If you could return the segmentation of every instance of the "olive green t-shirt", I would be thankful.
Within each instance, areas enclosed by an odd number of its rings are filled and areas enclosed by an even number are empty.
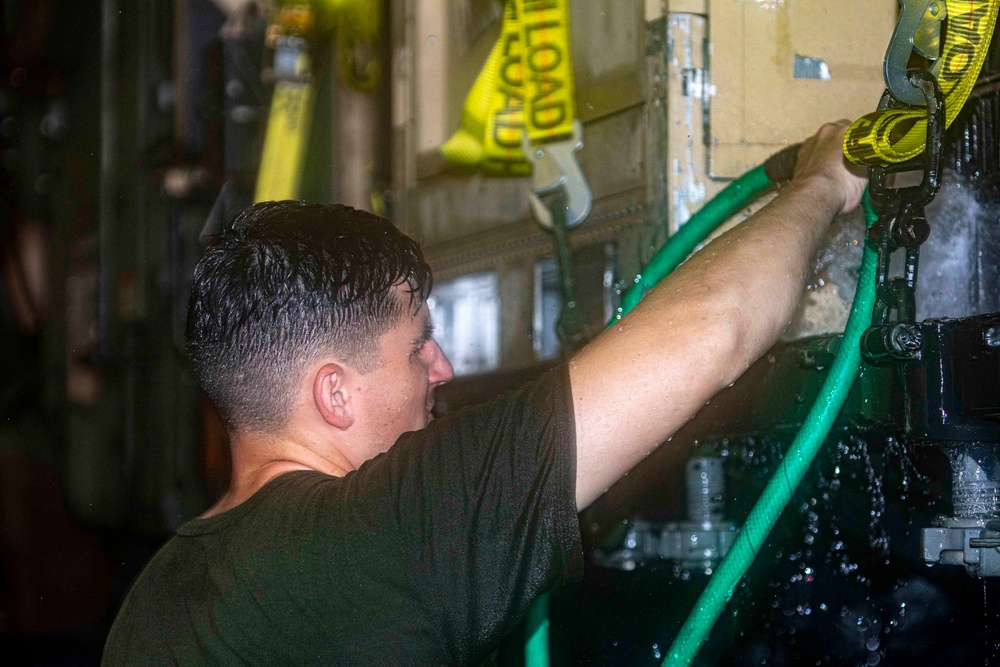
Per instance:
[[[575,442],[568,371],[562,366],[521,389],[495,401],[438,420],[422,431],[404,434],[391,449],[341,479],[309,471],[288,473],[275,478],[243,504],[223,514],[186,523],[149,563],[126,598],[105,647],[103,665],[453,665],[479,662],[519,621],[537,595],[582,572],[582,552],[575,503]]]

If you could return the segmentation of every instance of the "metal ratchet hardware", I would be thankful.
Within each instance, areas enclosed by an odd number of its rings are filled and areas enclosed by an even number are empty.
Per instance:
[[[911,82],[908,75],[907,67],[912,51],[931,60],[936,60],[940,56],[941,32],[942,24],[947,15],[946,0],[899,0],[902,9],[884,58],[883,73],[886,85],[893,98],[904,105],[913,106],[920,106],[924,104],[925,98],[919,87]]]
[[[943,95],[935,77],[927,70],[915,69],[908,72],[910,84],[921,91],[927,106],[927,134],[925,152],[917,160],[893,166],[891,173],[921,170],[923,175],[919,185],[894,189],[887,186],[888,169],[884,167],[871,167],[869,193],[873,205],[880,214],[877,220],[867,231],[867,241],[876,247],[878,254],[876,274],[876,301],[873,314],[873,325],[862,337],[862,352],[870,362],[887,359],[908,360],[920,358],[921,334],[915,323],[916,313],[915,290],[918,274],[920,245],[928,238],[930,230],[923,208],[933,200],[940,186],[940,158],[945,122]],[[905,249],[905,265],[902,277],[889,279],[891,254],[898,249]],[[880,109],[891,103],[887,91],[880,104]]]
[[[567,139],[532,145],[527,131],[523,133],[522,144],[524,154],[532,164],[533,187],[528,197],[536,220],[553,233],[556,246],[562,301],[561,310],[555,328],[564,354],[568,355],[586,341],[589,331],[578,311],[568,229],[580,224],[589,214],[592,204],[592,193],[574,154],[582,148],[582,124],[577,118],[573,123],[573,134]]]
[[[573,122],[573,134],[565,140],[549,142],[537,146],[532,145],[527,132],[523,133],[522,143],[524,155],[532,164],[533,186],[529,198],[533,213],[540,224],[549,229],[553,227],[552,214],[543,199],[561,189],[565,192],[566,226],[572,228],[581,223],[589,214],[592,204],[592,193],[576,158],[576,152],[583,148],[583,133],[582,124],[578,119]]]

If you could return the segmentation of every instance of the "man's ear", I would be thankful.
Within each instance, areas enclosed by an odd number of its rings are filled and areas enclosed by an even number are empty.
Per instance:
[[[345,386],[345,371],[342,367],[334,363],[327,363],[320,368],[314,377],[313,388],[313,396],[314,404],[326,423],[343,430],[348,428],[353,424],[354,418],[349,394]]]

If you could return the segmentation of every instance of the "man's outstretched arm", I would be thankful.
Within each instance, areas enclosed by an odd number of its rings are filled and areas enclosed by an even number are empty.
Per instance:
[[[791,319],[828,226],[836,214],[854,209],[859,203],[865,181],[846,170],[840,148],[847,122],[826,125],[802,147],[794,180],[765,208],[697,253],[657,286],[626,318],[602,334],[569,362],[577,437],[577,508],[584,508],[688,420],[721,389],[732,383],[775,342]],[[676,451],[678,463],[690,452]]]

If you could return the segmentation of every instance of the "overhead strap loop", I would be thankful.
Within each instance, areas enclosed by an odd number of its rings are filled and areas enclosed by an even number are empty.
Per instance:
[[[996,22],[1000,0],[947,0],[947,35],[940,57],[931,68],[945,97],[946,127],[950,126],[963,106],[974,85],[986,56]],[[852,163],[868,166],[883,166],[904,162],[920,155],[926,144],[926,110],[920,106],[888,109],[867,114],[851,125],[844,139],[844,153]]]

